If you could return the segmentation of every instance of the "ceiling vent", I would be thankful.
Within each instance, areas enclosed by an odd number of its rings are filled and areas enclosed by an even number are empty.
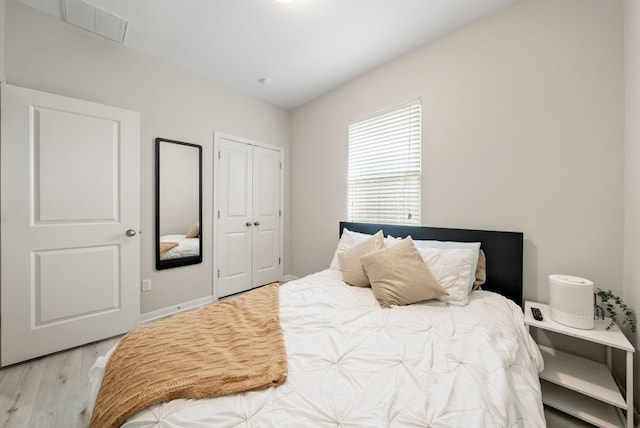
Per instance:
[[[120,43],[124,42],[127,25],[127,21],[115,15],[82,0],[63,0],[63,15],[66,22]]]

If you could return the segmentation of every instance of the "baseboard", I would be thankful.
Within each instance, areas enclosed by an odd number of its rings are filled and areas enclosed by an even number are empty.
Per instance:
[[[213,296],[207,296],[202,298],[196,299],[176,305],[159,309],[154,311],[148,312],[140,315],[140,323],[146,323],[178,314],[184,312],[196,309],[215,302]]]
[[[299,279],[299,277],[289,274],[287,274],[282,277],[281,283],[284,283],[298,279]]]

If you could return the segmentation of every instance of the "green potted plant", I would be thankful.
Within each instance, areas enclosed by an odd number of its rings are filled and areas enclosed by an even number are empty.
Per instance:
[[[632,332],[636,332],[636,319],[632,310],[623,301],[619,296],[613,294],[611,290],[605,291],[597,287],[596,296],[599,297],[603,307],[611,321],[606,328],[607,330],[611,329],[616,321],[619,314],[624,317],[622,321],[623,326],[628,325]]]

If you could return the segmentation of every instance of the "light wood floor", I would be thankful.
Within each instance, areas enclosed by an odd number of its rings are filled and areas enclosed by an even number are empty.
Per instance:
[[[90,402],[90,387],[88,372],[98,356],[102,355],[116,343],[119,338],[113,338],[58,353],[27,362],[0,369],[0,428],[84,428],[88,427],[92,409]]]

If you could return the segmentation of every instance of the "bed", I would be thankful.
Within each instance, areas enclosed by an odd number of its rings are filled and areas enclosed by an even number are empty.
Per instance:
[[[197,237],[186,237],[189,235],[163,235],[160,239],[160,260],[171,260],[179,258],[192,257],[197,257],[200,253],[199,243],[201,238]]]
[[[525,328],[522,310],[522,233],[383,225],[341,222],[341,237],[330,268],[277,287],[279,320],[286,353],[286,379],[278,386],[208,398],[179,398],[153,405],[132,415],[122,427],[210,427],[299,427],[303,426],[402,427],[420,426],[467,427],[545,427],[538,374],[543,363],[538,349]],[[435,299],[383,308],[373,283],[370,287],[351,286],[344,282],[343,271],[335,268],[336,257],[346,258],[345,245],[352,248],[376,235],[382,229],[384,248],[416,247],[436,240],[439,245],[421,251],[439,260],[455,255],[469,259],[466,248],[440,248],[441,242],[480,243],[486,266],[486,278],[481,288],[465,294],[466,303],[441,300],[455,295],[455,291]],[[99,386],[112,350],[98,360],[89,374],[94,385]],[[465,262],[463,271],[473,269]]]

